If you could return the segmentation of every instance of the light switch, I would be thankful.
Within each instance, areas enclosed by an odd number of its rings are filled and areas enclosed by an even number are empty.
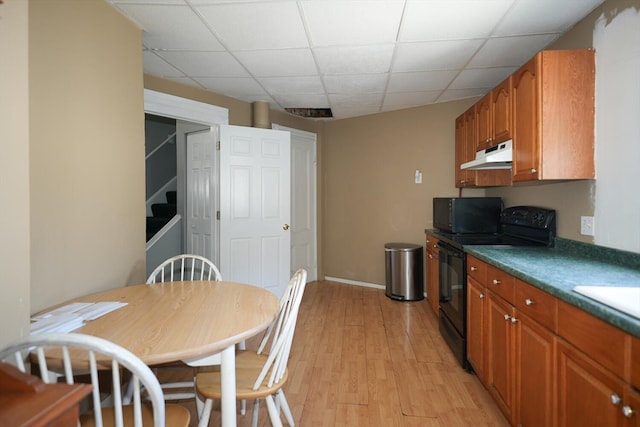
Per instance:
[[[420,170],[416,170],[415,173],[415,183],[417,184],[421,184],[422,182],[422,174]]]

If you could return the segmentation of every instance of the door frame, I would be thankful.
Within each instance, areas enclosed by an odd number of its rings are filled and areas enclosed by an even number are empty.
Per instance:
[[[209,128],[218,126],[222,124],[228,124],[229,120],[229,110],[226,108],[147,89],[144,89],[144,112],[150,114],[171,118],[182,121],[208,126]],[[184,197],[186,182],[186,152],[182,152],[178,151],[176,159],[177,163],[178,211],[184,218],[185,210],[185,204]],[[181,230],[186,240],[186,229]],[[186,221],[183,221],[183,227],[186,227]],[[182,244],[184,247],[185,243],[183,240]]]

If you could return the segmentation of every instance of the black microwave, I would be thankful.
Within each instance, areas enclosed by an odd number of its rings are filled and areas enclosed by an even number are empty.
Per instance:
[[[433,227],[444,232],[455,233],[495,233],[499,232],[500,226],[500,216],[503,206],[501,197],[462,197],[460,198],[433,198]]]

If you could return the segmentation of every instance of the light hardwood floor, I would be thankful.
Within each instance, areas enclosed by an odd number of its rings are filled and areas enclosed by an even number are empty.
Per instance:
[[[508,423],[475,375],[465,372],[458,364],[438,332],[437,320],[426,301],[410,302],[396,302],[387,298],[382,290],[318,280],[307,285],[301,307],[289,364],[289,380],[284,389],[297,426],[388,426],[466,427],[496,426],[507,427]],[[258,425],[270,425],[263,402]],[[220,425],[219,409],[215,404],[210,425]],[[238,415],[238,426],[250,426],[249,412],[246,416]],[[183,402],[192,412],[192,426],[197,425],[193,403]],[[257,338],[248,342],[248,348],[255,348]]]

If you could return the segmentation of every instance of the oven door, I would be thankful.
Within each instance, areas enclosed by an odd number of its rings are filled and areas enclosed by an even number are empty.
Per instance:
[[[447,317],[455,327],[460,335],[464,338],[466,329],[465,325],[466,313],[466,258],[463,251],[440,240],[439,244],[439,272],[440,302],[441,310]]]

